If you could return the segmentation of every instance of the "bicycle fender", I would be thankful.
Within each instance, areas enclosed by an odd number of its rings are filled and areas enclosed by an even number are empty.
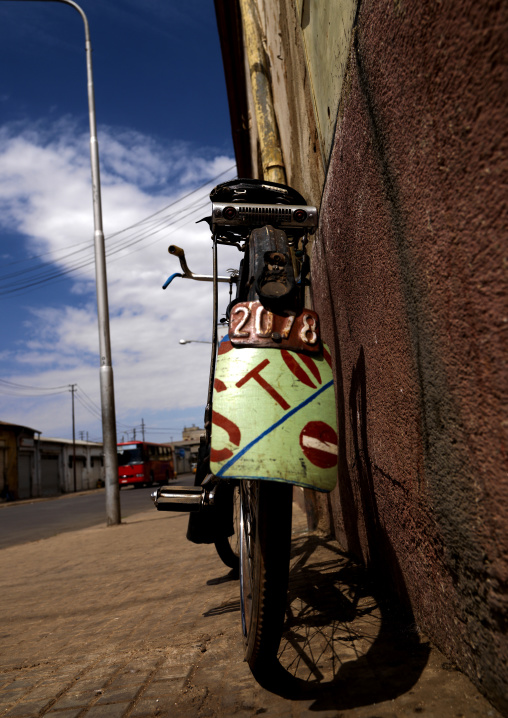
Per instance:
[[[219,346],[214,384],[210,468],[215,475],[224,478],[273,480],[329,492],[336,485],[338,456],[335,396],[329,349],[324,344],[322,354],[312,357],[292,351],[268,348],[235,348],[226,336]]]

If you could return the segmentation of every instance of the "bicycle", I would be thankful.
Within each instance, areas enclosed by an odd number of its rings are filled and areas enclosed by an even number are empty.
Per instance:
[[[188,538],[197,543],[214,543],[221,558],[238,575],[246,660],[258,682],[266,682],[277,654],[284,623],[289,570],[293,485],[329,492],[336,482],[337,442],[334,394],[330,353],[320,339],[318,315],[305,307],[305,288],[309,283],[309,258],[306,250],[310,234],[315,233],[319,213],[295,190],[285,185],[257,180],[238,179],[219,185],[211,191],[212,213],[207,220],[212,231],[213,275],[195,275],[189,270],[183,249],[172,245],[168,251],[179,259],[182,272],[169,276],[164,289],[177,277],[213,282],[213,322],[211,367],[205,416],[205,435],[201,445],[195,487],[162,487],[151,495],[158,510],[190,511]],[[228,276],[217,276],[217,250],[220,245],[236,246],[242,255],[239,269]],[[231,298],[223,321],[229,332],[218,344],[218,283],[229,282]]]

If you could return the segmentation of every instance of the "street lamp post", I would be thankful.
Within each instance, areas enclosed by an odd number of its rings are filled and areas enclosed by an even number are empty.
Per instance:
[[[100,357],[100,381],[106,496],[106,505],[107,525],[121,524],[119,485],[118,481],[116,427],[113,374],[111,354],[105,249],[102,216],[99,157],[96,123],[92,60],[92,52],[88,20],[82,8],[72,0],[38,0],[46,2],[58,2],[69,5],[79,12],[84,23],[90,132],[90,151],[92,182],[92,192],[94,223],[94,245]]]
[[[214,342],[208,341],[196,340],[180,339],[179,342],[181,344],[196,343],[200,343],[211,344]]]

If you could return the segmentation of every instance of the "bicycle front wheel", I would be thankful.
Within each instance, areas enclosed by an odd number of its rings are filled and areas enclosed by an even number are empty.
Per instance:
[[[292,500],[292,486],[281,482],[257,481],[240,481],[241,510],[240,521],[241,542],[240,547],[240,570],[242,625],[245,643],[245,657],[255,677],[260,681],[269,674],[276,658],[284,623],[287,593],[291,536]]]

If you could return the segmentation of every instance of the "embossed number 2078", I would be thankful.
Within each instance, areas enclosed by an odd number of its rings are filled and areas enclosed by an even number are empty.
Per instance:
[[[271,336],[273,329],[274,315],[262,306],[257,306],[254,319],[254,334],[259,337],[265,338]],[[300,340],[308,345],[312,345],[316,343],[318,339],[315,319],[311,314],[303,314],[302,321],[302,327],[299,333]],[[252,307],[243,305],[235,308],[232,314],[243,314],[239,322],[232,335],[233,338],[244,338],[250,336],[250,332],[244,330],[252,315]],[[295,319],[295,314],[291,313],[286,319],[280,333],[283,338],[288,338]]]

